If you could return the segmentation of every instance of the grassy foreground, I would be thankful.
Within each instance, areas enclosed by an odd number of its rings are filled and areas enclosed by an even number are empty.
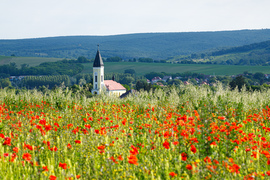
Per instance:
[[[18,92],[11,90],[0,89],[0,175],[0,179],[115,179],[257,179],[270,178],[270,133],[270,111],[268,107],[270,100],[270,92],[254,93],[224,90],[219,84],[215,93],[206,87],[183,86],[165,90],[158,90],[154,93],[141,92],[135,96],[124,99],[102,95],[89,99],[78,96],[72,96],[70,91],[61,89],[45,94],[35,91]]]

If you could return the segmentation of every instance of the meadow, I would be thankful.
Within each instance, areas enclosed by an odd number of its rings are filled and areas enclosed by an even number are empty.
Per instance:
[[[219,84],[215,91],[211,91],[209,87],[183,86],[167,89],[159,89],[154,92],[140,92],[135,95],[122,99],[103,94],[92,98],[87,98],[78,94],[73,95],[68,89],[58,89],[44,93],[35,90],[23,91],[0,89],[0,157],[0,179],[7,179],[107,179],[246,179],[266,179],[270,177],[270,151],[270,110],[268,106],[270,101],[270,91],[263,92],[231,91]]]
[[[261,72],[266,74],[270,74],[270,70],[268,66],[257,66],[235,65],[225,65],[203,64],[181,64],[159,63],[150,63],[128,62],[104,62],[105,68],[105,72],[110,73],[123,73],[127,69],[133,69],[137,72],[135,73],[140,76],[150,72],[160,72],[173,73],[171,74],[178,73],[189,72],[200,73],[208,75],[235,75],[243,73],[245,71],[252,73]],[[63,59],[60,58],[55,58],[33,57],[16,57],[0,56],[0,65],[8,64],[13,62],[16,63],[17,67],[20,68],[22,64],[28,64],[30,67],[37,66],[42,63],[47,62],[55,62]],[[83,73],[92,73],[93,67],[93,63],[83,63],[84,67]]]
[[[62,58],[54,58],[38,57],[18,57],[4,56],[0,56],[0,65],[2,65],[12,63],[16,63],[17,67],[19,67],[20,68],[22,64],[27,64],[31,67],[33,66],[37,66],[42,63],[47,62],[54,62],[62,60]]]
[[[150,72],[160,72],[173,73],[171,74],[178,73],[189,72],[198,73],[202,73],[208,75],[235,75],[243,73],[245,71],[251,72],[252,73],[261,72],[266,74],[270,74],[270,68],[266,66],[261,66],[229,65],[225,65],[203,64],[180,64],[158,63],[147,63],[125,62],[104,62],[105,70],[105,72],[111,73],[112,72],[125,73],[123,72],[127,69],[133,69],[135,70],[137,75],[143,75]],[[85,63],[83,73],[92,73],[92,63]]]

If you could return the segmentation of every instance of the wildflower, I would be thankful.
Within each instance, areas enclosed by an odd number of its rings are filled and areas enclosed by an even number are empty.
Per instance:
[[[67,148],[71,149],[72,147],[70,143],[69,145],[68,143]]]
[[[32,158],[31,154],[27,153],[24,153],[22,157],[24,159],[27,161],[30,161]]]
[[[186,153],[182,153],[181,155],[181,159],[184,161],[188,160],[187,159],[187,154]]]
[[[138,150],[135,146],[131,145],[132,150],[130,150],[130,152],[132,155],[136,155],[139,154]]]
[[[196,153],[196,147],[193,145],[191,145],[191,149],[190,150],[194,153]]]
[[[119,164],[118,163],[114,157],[113,156],[108,159],[111,159],[115,164]]]
[[[49,180],[56,180],[58,178],[56,177],[57,176],[51,175],[49,176]]]
[[[270,175],[270,171],[267,171],[266,173],[269,177]]]
[[[138,161],[137,157],[134,155],[130,155],[128,158],[128,162],[131,164],[138,165],[137,161]]]
[[[47,167],[48,166],[44,166],[41,168],[45,171],[49,171]]]
[[[5,140],[3,144],[4,145],[12,146],[11,145],[11,138],[7,137],[4,138]]]
[[[14,147],[13,150],[14,151],[17,153],[18,153],[19,149],[18,147]]]
[[[177,175],[177,174],[173,172],[171,172],[168,174],[172,177],[178,176]]]
[[[76,175],[76,178],[79,179],[81,175]]]
[[[65,163],[61,163],[60,161],[59,166],[60,167],[64,168],[62,169],[67,169],[67,164]]]
[[[79,140],[75,140],[75,143],[80,144],[82,142]]]
[[[97,147],[99,150],[103,150],[107,147],[105,145],[101,145]]]
[[[175,145],[178,145],[179,143],[180,142],[176,141],[172,143]]]
[[[166,141],[163,143],[164,148],[169,149],[170,147],[170,143]]]
[[[192,170],[192,165],[188,164],[187,166],[186,164],[186,169],[191,170]]]
[[[233,164],[233,165],[229,167],[232,173],[234,172],[237,173],[241,173],[239,171],[240,167],[236,164]]]
[[[123,160],[123,157],[120,155],[116,158],[121,161]]]

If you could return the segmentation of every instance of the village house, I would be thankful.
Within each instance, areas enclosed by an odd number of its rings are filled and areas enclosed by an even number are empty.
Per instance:
[[[155,77],[150,81],[153,83],[155,83],[162,80],[160,77]]]
[[[169,81],[167,80],[172,80],[172,77],[170,76],[165,76],[161,79],[165,82]]]

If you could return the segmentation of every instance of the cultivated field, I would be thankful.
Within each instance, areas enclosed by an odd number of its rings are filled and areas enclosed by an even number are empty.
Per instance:
[[[59,89],[45,94],[35,91],[16,92],[15,90],[0,90],[0,156],[0,179],[122,179],[197,179],[269,179],[270,155],[269,151],[270,143],[270,110],[268,106],[270,101],[270,92],[242,92],[225,90],[220,84],[215,92],[206,87],[182,86],[175,89],[159,90],[150,93],[142,92],[133,97],[122,99],[102,95],[89,99],[78,96],[71,96],[71,91]]]
[[[259,72],[270,74],[270,68],[266,66],[247,66],[225,65],[216,65],[194,64],[179,64],[157,63],[144,63],[122,62],[118,62],[120,63],[112,62],[105,62],[104,64],[105,68],[104,71],[109,73],[110,72],[115,72],[124,73],[124,70],[129,69],[133,69],[136,71],[137,75],[143,75],[150,72],[156,72],[177,73],[181,73],[189,71],[195,73],[202,73],[208,75],[235,75],[240,74],[246,71],[254,73]],[[83,73],[92,73],[92,63],[90,63],[84,64],[85,68],[84,67]]]
[[[21,68],[21,64],[27,64],[31,67],[32,66],[37,66],[42,63],[45,62],[53,62],[58,61],[63,59],[61,58],[52,58],[36,57],[12,57],[4,56],[0,56],[0,65],[8,64],[13,62],[16,63],[17,67]]]
[[[191,72],[202,73],[208,75],[233,75],[240,74],[246,71],[253,73],[260,72],[267,74],[270,74],[270,68],[266,66],[259,66],[223,65],[217,65],[195,64],[179,64],[157,63],[145,63],[123,62],[105,62],[105,72],[112,72],[123,73],[127,69],[134,69],[138,75],[143,75],[149,72],[156,72],[177,73],[181,73],[189,71]],[[8,64],[11,62],[15,62],[20,69],[21,64],[27,64],[31,67],[32,66],[36,66],[44,62],[53,62],[58,61],[63,59],[59,58],[54,58],[32,57],[14,57],[0,56],[0,65]],[[92,69],[93,63],[85,63],[84,66],[85,67],[82,73],[92,73]]]

